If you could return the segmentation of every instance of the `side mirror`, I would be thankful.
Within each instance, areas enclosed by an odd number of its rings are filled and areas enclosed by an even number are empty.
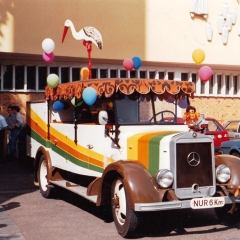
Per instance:
[[[106,125],[108,122],[108,115],[107,111],[103,110],[101,110],[98,115],[98,121],[100,125]]]

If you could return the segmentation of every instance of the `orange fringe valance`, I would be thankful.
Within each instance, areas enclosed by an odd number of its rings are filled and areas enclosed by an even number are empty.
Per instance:
[[[81,98],[83,90],[88,87],[91,87],[95,89],[98,97],[104,96],[108,98],[112,96],[115,92],[119,91],[126,95],[129,95],[136,91],[141,94],[146,94],[151,91],[157,95],[162,94],[166,92],[173,95],[177,95],[181,91],[185,94],[189,95],[193,94],[195,90],[195,86],[193,82],[181,81],[168,80],[148,79],[143,79],[127,78],[125,79],[103,79],[83,80],[79,81],[60,84],[54,89],[50,86],[46,86],[45,91],[46,100],[71,99],[74,97]]]

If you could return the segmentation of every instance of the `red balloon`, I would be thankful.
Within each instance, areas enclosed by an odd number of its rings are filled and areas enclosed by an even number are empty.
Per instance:
[[[206,82],[211,79],[213,72],[212,74],[212,69],[208,66],[204,66],[200,68],[198,73],[200,78],[202,82]]]
[[[52,52],[48,54],[49,53],[43,52],[43,56],[42,54],[44,60],[48,63],[52,62],[54,58],[54,53]]]
[[[131,60],[133,59],[127,58],[123,61],[123,65],[125,69],[131,71],[132,70],[134,66],[134,62]]]

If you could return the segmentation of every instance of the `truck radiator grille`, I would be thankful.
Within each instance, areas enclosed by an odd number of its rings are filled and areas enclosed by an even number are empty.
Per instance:
[[[206,186],[213,186],[212,158],[211,143],[178,143],[176,147],[176,158],[177,156],[176,164],[177,168],[176,169],[177,173],[176,179],[177,183],[176,184],[177,188],[191,188],[193,184],[197,184],[201,187]],[[197,166],[191,166],[187,160],[194,158],[198,158],[199,156],[200,161]],[[191,163],[192,165],[196,164],[196,161]]]

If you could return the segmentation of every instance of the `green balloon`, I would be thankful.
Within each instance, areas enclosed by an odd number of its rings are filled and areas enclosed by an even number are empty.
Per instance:
[[[76,107],[80,106],[83,102],[83,100],[81,99],[76,99],[74,96],[71,100],[72,105],[76,106]]]
[[[47,81],[48,85],[52,87],[53,88],[57,87],[57,86],[59,83],[59,77],[55,74],[49,74],[47,78]]]

